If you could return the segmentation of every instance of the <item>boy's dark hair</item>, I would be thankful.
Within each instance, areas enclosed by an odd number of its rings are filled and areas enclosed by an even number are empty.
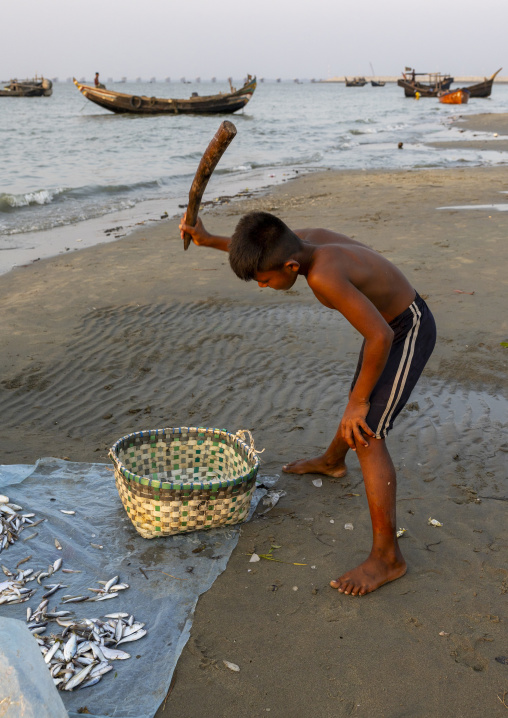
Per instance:
[[[242,217],[235,228],[229,248],[229,260],[231,267],[237,276],[246,281],[255,279],[258,272],[281,268],[299,248],[300,240],[282,220],[267,212],[255,211],[247,214]]]

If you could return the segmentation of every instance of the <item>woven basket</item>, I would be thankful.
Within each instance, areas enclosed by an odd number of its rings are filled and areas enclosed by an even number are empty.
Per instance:
[[[154,538],[238,523],[247,517],[259,465],[259,461],[251,443],[250,447],[237,435],[218,429],[187,427],[143,431],[127,435],[118,440],[110,450],[109,455],[115,467],[115,482],[124,507],[138,533],[145,538]]]

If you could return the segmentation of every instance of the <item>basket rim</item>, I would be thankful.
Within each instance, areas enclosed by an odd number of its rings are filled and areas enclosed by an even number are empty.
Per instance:
[[[116,453],[120,444],[134,438],[150,438],[168,434],[197,433],[201,432],[210,435],[220,437],[229,437],[248,454],[252,450],[246,443],[235,434],[224,429],[208,427],[193,427],[168,427],[161,429],[152,429],[142,430],[125,435],[117,440],[109,450],[108,454],[116,468],[126,480],[151,487],[167,490],[175,490],[190,492],[197,489],[226,488],[239,485],[254,479],[258,471],[260,464],[258,456],[254,453],[254,464],[248,473],[234,479],[194,482],[177,482],[161,480],[139,475],[129,471],[120,460]]]

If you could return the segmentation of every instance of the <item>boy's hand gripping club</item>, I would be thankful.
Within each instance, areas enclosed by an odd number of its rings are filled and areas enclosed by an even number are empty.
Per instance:
[[[209,179],[219,161],[227,148],[237,133],[236,127],[229,121],[223,121],[205,151],[198,166],[189,194],[189,200],[186,212],[185,219],[186,224],[194,226],[198,216],[201,200]],[[188,249],[192,238],[187,232],[184,236],[184,250]]]

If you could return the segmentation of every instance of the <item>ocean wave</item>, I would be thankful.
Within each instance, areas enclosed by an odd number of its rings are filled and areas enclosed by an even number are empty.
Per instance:
[[[370,128],[361,130],[353,128],[348,130],[349,133],[353,135],[377,134],[378,134],[378,130],[373,128],[372,129]]]
[[[59,204],[76,201],[88,201],[92,200],[100,202],[100,198],[114,197],[121,198],[152,190],[159,190],[172,183],[163,178],[155,178],[155,179],[136,182],[129,184],[89,185],[80,187],[47,189],[43,189],[22,194],[14,194],[6,193],[0,194],[0,212],[11,213],[17,210],[24,210],[51,204]]]
[[[23,207],[27,207],[33,205],[43,205],[50,204],[57,195],[63,192],[62,188],[57,190],[41,190],[33,192],[29,192],[24,194],[10,194],[4,193],[0,194],[0,211],[11,211]]]

